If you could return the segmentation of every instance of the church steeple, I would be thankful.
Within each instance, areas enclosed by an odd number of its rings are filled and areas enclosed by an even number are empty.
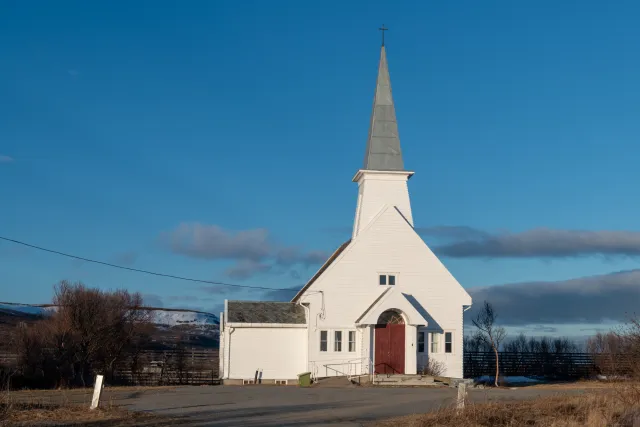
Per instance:
[[[363,169],[367,170],[388,171],[403,171],[404,167],[393,100],[384,42],[381,49],[377,80],[366,150]]]
[[[367,143],[364,165],[354,176],[353,181],[358,183],[358,199],[352,237],[355,238],[373,219],[385,206],[394,206],[412,227],[413,221],[407,182],[414,172],[405,170],[401,151],[394,105],[393,101],[385,48],[383,39],[381,50],[377,81]],[[382,29],[384,35],[384,25]]]

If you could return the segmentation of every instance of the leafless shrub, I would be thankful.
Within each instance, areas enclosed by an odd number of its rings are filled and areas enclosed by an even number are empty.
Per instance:
[[[446,372],[446,365],[442,362],[433,359],[429,359],[426,365],[423,366],[420,373],[427,376],[443,376]]]

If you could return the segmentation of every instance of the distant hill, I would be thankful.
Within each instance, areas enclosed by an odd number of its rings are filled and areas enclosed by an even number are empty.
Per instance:
[[[213,314],[174,309],[153,308],[153,322],[157,328],[157,332],[153,336],[153,340],[156,345],[170,346],[180,342],[189,347],[198,348],[219,348],[219,317]],[[20,322],[31,323],[44,318],[53,311],[56,307],[45,307],[17,306],[0,304],[0,343],[9,343],[9,334]]]

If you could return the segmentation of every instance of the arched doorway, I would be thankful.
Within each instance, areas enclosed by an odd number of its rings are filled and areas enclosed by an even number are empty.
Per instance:
[[[382,374],[403,374],[405,366],[405,325],[404,320],[400,312],[396,310],[387,310],[381,314],[375,327],[375,350],[374,357],[375,373]]]

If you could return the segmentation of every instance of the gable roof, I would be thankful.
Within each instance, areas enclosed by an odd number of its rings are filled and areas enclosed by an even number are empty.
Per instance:
[[[292,302],[296,302],[304,293],[324,272],[348,246],[351,242],[351,238],[337,248],[334,252],[321,267],[311,278],[300,291],[296,294],[292,300]]]
[[[306,324],[306,320],[305,309],[298,304],[287,302],[270,302],[248,301],[227,301],[227,321],[230,323],[264,323],[287,324]]]
[[[395,287],[390,286],[383,292],[374,301],[358,318],[355,322],[357,324],[376,324],[381,314],[388,309],[398,309],[404,314],[406,323],[412,325],[428,325],[428,321],[416,308],[409,299],[407,294],[403,293]]]

